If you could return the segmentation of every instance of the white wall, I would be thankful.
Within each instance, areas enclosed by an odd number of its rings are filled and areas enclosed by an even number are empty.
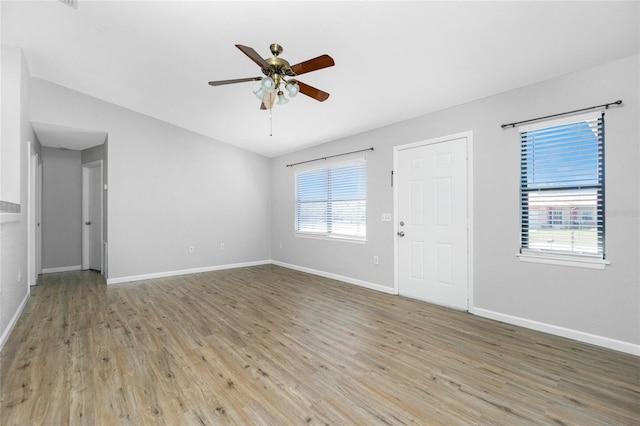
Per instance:
[[[81,151],[42,147],[43,173],[42,212],[42,262],[43,272],[47,273],[52,270],[73,269],[80,270],[82,262],[82,180]]]
[[[1,45],[1,81],[0,90],[2,102],[2,120],[1,133],[2,143],[0,147],[0,201],[17,205],[21,202],[21,189],[20,185],[21,179],[20,169],[21,151],[20,137],[21,131],[21,110],[26,105],[21,96],[21,74],[25,66],[22,52],[19,48]],[[5,207],[0,204],[0,208]]]
[[[638,259],[640,250],[639,147],[639,59],[638,55],[434,113],[274,159],[272,186],[272,258],[279,262],[337,275],[375,287],[393,289],[393,222],[381,222],[379,214],[393,212],[393,191],[390,184],[394,146],[472,130],[474,146],[474,241],[473,312],[479,314],[625,350],[640,352],[640,284]],[[619,99],[624,101],[624,107],[613,108],[606,113],[606,253],[611,265],[602,271],[547,265],[521,263],[516,256],[519,246],[519,141],[517,129],[502,130],[500,124],[611,102]],[[293,170],[284,166],[289,163],[371,147],[376,150],[368,155],[368,243],[364,245],[296,238],[293,234],[294,196]],[[373,265],[373,255],[380,256],[380,265]]]
[[[31,117],[33,121],[71,127],[95,129],[109,133],[106,154],[108,161],[108,268],[109,282],[114,282],[223,266],[268,261],[270,257],[270,163],[268,159],[209,138],[39,79],[31,79]],[[189,246],[196,248],[194,254],[189,253]],[[225,244],[224,250],[220,249],[221,242]]]
[[[10,72],[4,73],[8,64],[4,62],[5,45],[3,47],[2,86],[8,85],[17,90],[11,91],[11,97],[3,89],[2,96],[2,122],[3,130],[1,143],[4,151],[5,144],[16,145],[19,149],[19,155],[13,166],[17,176],[10,177],[19,189],[18,198],[12,200],[20,202],[18,213],[0,213],[0,349],[3,347],[11,329],[17,320],[29,296],[29,289],[27,281],[27,249],[28,181],[29,141],[34,142],[34,146],[39,150],[39,144],[27,119],[29,108],[29,72],[21,50],[16,48],[6,48],[12,51],[15,60],[11,62]],[[7,109],[11,111],[12,120],[16,119],[15,112],[19,112],[17,122],[13,122],[13,132],[5,135],[4,128]]]

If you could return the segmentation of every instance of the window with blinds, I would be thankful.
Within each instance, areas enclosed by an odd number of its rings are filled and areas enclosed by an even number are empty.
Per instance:
[[[359,159],[348,163],[332,165],[328,167],[302,171],[296,174],[295,213],[295,230],[297,234],[355,239],[364,240],[366,236],[366,159]]]
[[[534,251],[599,257],[604,260],[605,238],[604,205],[604,113],[596,112],[520,127],[521,142],[520,183],[521,205],[521,253]]]

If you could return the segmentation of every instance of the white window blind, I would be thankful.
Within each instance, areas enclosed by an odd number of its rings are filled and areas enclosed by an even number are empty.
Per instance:
[[[338,164],[327,167],[303,171],[296,173],[295,223],[295,233],[322,236],[365,239],[366,235],[366,162],[364,158],[344,164]]]
[[[521,252],[544,251],[569,254],[604,257],[605,235],[604,208],[604,113],[598,112],[520,127],[521,147],[521,183],[520,187],[521,201]]]

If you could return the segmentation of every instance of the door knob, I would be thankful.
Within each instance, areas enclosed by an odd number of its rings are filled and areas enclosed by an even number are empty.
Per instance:
[[[85,222],[85,225],[91,225],[91,223],[92,222],[89,221]]]
[[[396,233],[398,234],[397,235],[401,237],[404,237],[405,234],[404,231],[400,231]]]

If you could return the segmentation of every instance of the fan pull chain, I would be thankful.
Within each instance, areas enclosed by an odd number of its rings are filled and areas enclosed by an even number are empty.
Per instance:
[[[269,112],[270,128],[270,137],[272,137],[272,127],[273,129],[272,122],[272,108],[269,108]]]

